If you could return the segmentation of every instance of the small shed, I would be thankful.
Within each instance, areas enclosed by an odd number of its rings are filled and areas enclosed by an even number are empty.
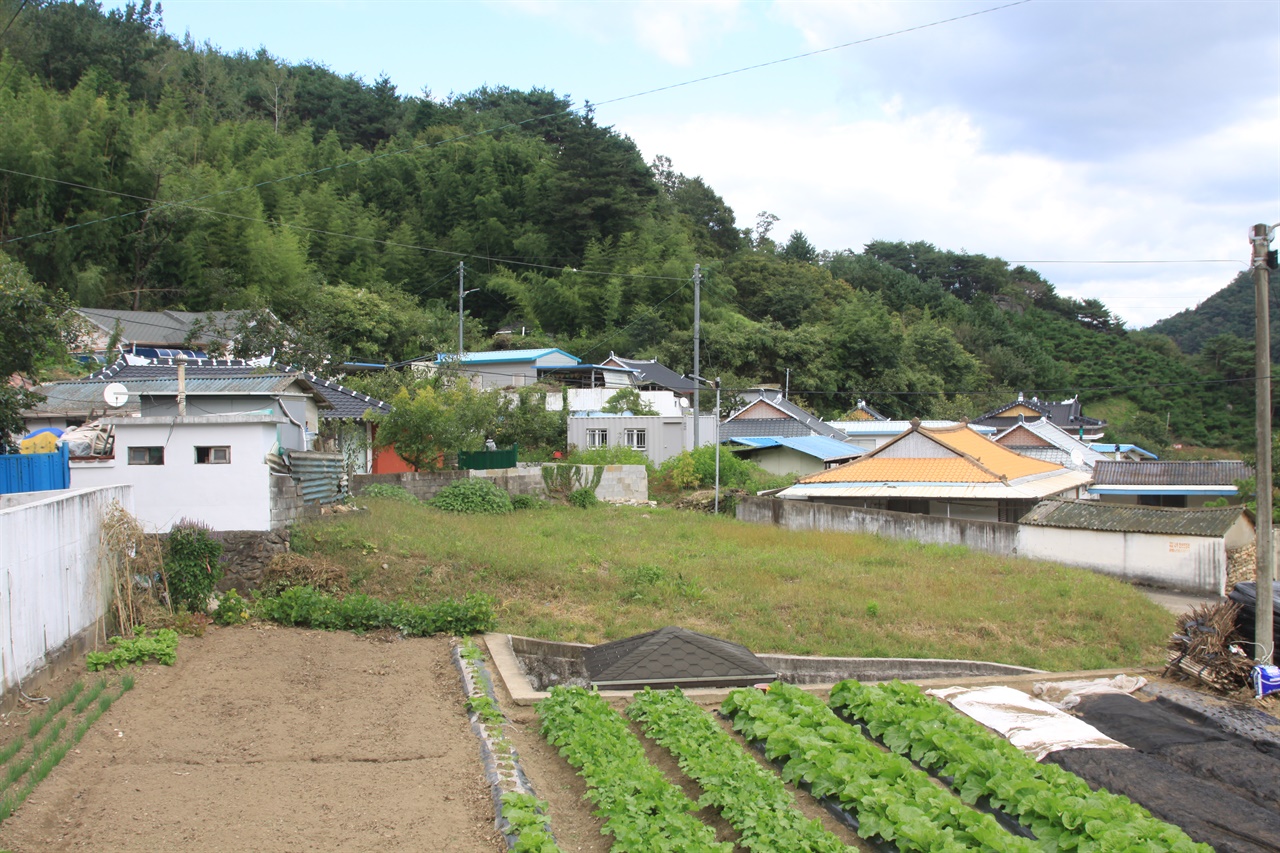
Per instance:
[[[751,652],[745,646],[678,627],[670,626],[657,630],[588,648],[583,656],[591,686],[602,689],[631,691],[651,687],[655,689],[715,687],[738,687],[777,680],[777,674]]]
[[[1048,560],[1084,567],[1132,581],[1221,596],[1225,591],[1228,548],[1241,547],[1252,539],[1253,528],[1240,505],[1191,510],[1102,503],[1097,501],[1046,500],[1038,504],[1021,519],[1018,539],[1020,556]]]

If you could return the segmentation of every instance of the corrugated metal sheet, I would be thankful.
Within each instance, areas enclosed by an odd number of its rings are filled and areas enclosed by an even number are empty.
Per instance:
[[[346,498],[344,459],[341,453],[325,453],[310,451],[296,451],[288,454],[291,477],[299,483],[304,503],[315,504],[333,503]]]
[[[867,452],[864,448],[824,436],[742,436],[731,439],[732,442],[754,449],[764,449],[781,446],[789,448],[823,461],[851,458]]]
[[[0,494],[6,494],[65,489],[69,488],[69,452],[66,444],[60,444],[56,453],[0,455]]]
[[[1233,486],[1236,481],[1254,477],[1254,468],[1241,461],[1219,461],[1173,462],[1147,461],[1138,462],[1105,460],[1097,462],[1094,468],[1094,482],[1100,486]]]
[[[1081,486],[1089,481],[1089,476],[1083,472],[1065,471],[1060,474],[1013,483],[917,483],[909,482],[849,483],[798,483],[779,492],[778,498],[821,498],[840,497],[863,498],[963,500],[1038,500]]]
[[[1241,506],[1201,509],[1177,509],[1111,504],[1094,501],[1064,501],[1048,500],[1038,504],[1020,522],[1028,525],[1073,529],[1219,537],[1225,535],[1238,520],[1244,510]]]
[[[913,426],[909,420],[890,420],[870,421],[842,420],[829,422],[830,425],[852,436],[893,435],[905,432]],[[923,420],[920,425],[927,429],[943,429],[959,425],[959,422],[946,420]],[[971,429],[981,434],[991,435],[998,431],[993,427],[969,424]]]

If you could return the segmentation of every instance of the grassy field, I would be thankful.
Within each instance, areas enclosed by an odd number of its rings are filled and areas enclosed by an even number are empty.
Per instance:
[[[989,660],[1058,671],[1159,664],[1174,618],[1126,584],[1085,571],[1046,563],[992,557],[955,546],[927,546],[850,534],[796,532],[665,509],[602,507],[588,511],[562,506],[495,516],[460,515],[390,501],[369,500],[369,511],[332,517],[295,530],[294,550],[342,567],[354,589],[382,597],[425,601],[483,591],[496,597],[500,631],[557,640],[595,643],[673,624],[743,643],[754,651],[819,655],[933,657]]]

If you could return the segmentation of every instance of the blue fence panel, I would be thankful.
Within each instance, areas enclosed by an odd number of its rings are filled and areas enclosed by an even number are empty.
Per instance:
[[[69,460],[68,446],[64,443],[59,445],[58,451],[53,453],[0,455],[0,494],[66,489],[70,487]]]

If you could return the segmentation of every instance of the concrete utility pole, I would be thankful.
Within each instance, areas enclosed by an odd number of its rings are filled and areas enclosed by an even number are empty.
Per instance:
[[[1252,228],[1252,265],[1254,277],[1256,322],[1255,329],[1256,425],[1257,459],[1255,485],[1257,504],[1256,551],[1257,580],[1256,585],[1255,658],[1259,664],[1270,665],[1273,655],[1273,602],[1274,566],[1272,511],[1272,440],[1270,375],[1271,371],[1269,322],[1269,277],[1268,251],[1275,229],[1259,224]]]
[[[458,268],[458,358],[461,363],[464,351],[464,332],[463,301],[465,296],[464,285],[464,265],[462,261],[459,261]]]
[[[695,264],[693,280],[694,284],[693,356],[693,376],[700,375],[700,287],[701,281],[700,264]],[[695,386],[694,395],[694,448],[699,447],[700,397],[700,386]]]
[[[464,290],[464,263],[460,261],[458,265],[458,359],[460,364],[464,355],[464,307],[463,302],[466,295],[476,292],[478,289]]]

